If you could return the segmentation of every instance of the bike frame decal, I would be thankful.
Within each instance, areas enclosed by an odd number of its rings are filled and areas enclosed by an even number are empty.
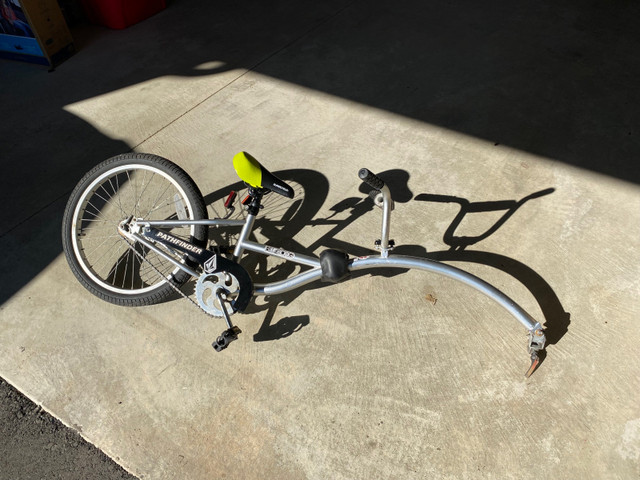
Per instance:
[[[287,259],[292,259],[296,257],[295,253],[279,248],[269,246],[265,246],[265,251],[272,255],[280,257]]]
[[[214,272],[217,268],[217,255],[214,254],[210,259],[205,262],[203,266],[204,270],[206,273],[210,273]]]
[[[152,227],[148,227],[142,231],[142,235],[168,247],[193,256],[200,264],[208,260],[211,252],[206,251],[202,248],[185,241],[175,236],[165,232],[163,232]]]
[[[163,240],[172,244],[175,246],[180,247],[182,251],[198,254],[202,254],[203,249],[196,246],[180,239],[170,234],[159,231],[154,231],[154,237],[158,240]]]

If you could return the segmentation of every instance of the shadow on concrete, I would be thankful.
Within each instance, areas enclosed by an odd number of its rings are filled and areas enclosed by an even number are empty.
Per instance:
[[[561,5],[550,1],[513,2],[501,1],[489,4],[471,1],[443,1],[353,2],[333,20],[267,63],[256,66],[257,71],[320,91],[486,140],[498,146],[504,145],[633,182],[640,183],[640,130],[640,85],[632,79],[640,72],[640,61],[636,53],[640,48],[636,19],[640,17],[640,5],[634,2],[573,2]]]
[[[3,124],[0,128],[3,181],[0,200],[7,207],[0,221],[0,245],[4,251],[22,251],[19,256],[1,259],[0,266],[7,274],[0,282],[0,303],[6,301],[60,254],[59,228],[66,198],[79,178],[99,161],[137,147],[103,134],[85,121],[65,111],[65,106],[159,77],[213,75],[234,68],[246,69],[431,124],[539,155],[640,184],[640,131],[639,38],[636,25],[640,6],[633,2],[599,2],[563,4],[549,1],[511,3],[505,0],[493,3],[433,1],[369,2],[349,0],[314,2],[243,1],[226,3],[172,0],[165,11],[127,30],[85,29],[79,52],[51,74],[37,66],[1,62]],[[370,208],[357,202],[334,206],[363,212]],[[144,111],[146,106],[133,101],[122,108]]]
[[[532,199],[553,193],[555,189],[550,188],[531,194],[518,201],[513,200],[474,202],[470,202],[466,199],[452,196],[420,193],[415,199],[417,201],[424,201],[444,203],[458,203],[460,206],[460,210],[444,234],[443,241],[454,250],[462,250],[485,239],[497,231],[523,204]],[[488,213],[490,212],[503,212],[499,219],[482,233],[474,236],[456,236],[455,232],[467,214],[478,213]]]
[[[510,200],[483,202],[471,202],[463,198],[439,195],[423,194],[416,195],[415,201],[440,202],[452,202],[460,204],[460,210],[443,235],[443,242],[451,247],[448,251],[425,253],[428,258],[439,261],[457,261],[477,263],[495,268],[508,274],[524,285],[531,293],[538,303],[544,316],[545,333],[548,345],[556,344],[568,330],[570,322],[570,314],[564,310],[560,301],[550,285],[535,271],[521,262],[506,256],[490,252],[465,250],[469,246],[475,244],[495,233],[514,213],[528,201],[553,193],[555,189],[549,188],[531,194],[518,201]],[[503,215],[481,234],[472,237],[464,236],[456,236],[455,232],[466,215],[470,213],[487,213],[496,211],[503,211]],[[414,255],[419,253],[414,251]]]
[[[254,334],[253,339],[256,342],[270,341],[282,339],[290,336],[294,333],[299,331],[310,323],[310,319],[308,315],[301,315],[281,318],[277,322],[272,324],[274,316],[278,306],[278,302],[272,302],[268,309],[262,324],[258,332]]]
[[[553,289],[543,277],[522,262],[501,254],[466,249],[492,235],[526,203],[554,192],[552,187],[530,194],[519,200],[471,202],[464,198],[422,193],[414,197],[408,186],[410,175],[406,170],[394,169],[377,174],[389,187],[396,202],[405,203],[410,201],[431,202],[453,202],[460,205],[460,210],[443,235],[443,241],[451,247],[448,251],[427,252],[422,245],[400,245],[394,250],[394,254],[415,256],[443,262],[469,262],[489,266],[505,272],[526,287],[537,301],[543,315],[547,345],[555,345],[569,329],[570,314],[566,312]],[[285,215],[272,215],[266,207],[265,213],[255,224],[269,245],[308,255],[315,255],[324,248],[336,248],[355,256],[378,255],[373,249],[338,240],[336,236],[360,217],[375,208],[372,200],[366,194],[371,188],[363,184],[359,187],[364,197],[350,197],[329,208],[330,214],[323,218],[315,218],[327,198],[329,183],[325,176],[319,172],[307,169],[295,169],[274,172],[280,179],[297,184],[295,199],[283,201],[295,207],[295,212],[285,208]],[[331,285],[318,281],[287,293],[264,297],[264,302],[252,302],[246,313],[266,312],[264,322],[254,337],[255,341],[273,340],[289,336],[309,324],[309,316],[282,318],[273,323],[279,305],[287,305],[294,301],[302,292]],[[269,268],[264,255],[256,254],[243,257],[243,265],[252,275],[255,283],[266,283],[283,280],[306,269],[290,262],[282,262]],[[471,237],[454,235],[456,230],[468,213],[490,213],[504,211],[502,215],[481,234]],[[302,245],[292,237],[305,228],[311,228],[315,226],[333,226],[330,230],[307,246]],[[211,207],[217,203],[221,204],[231,190],[238,191],[245,186],[239,182],[206,195],[206,203]],[[390,278],[405,273],[406,269],[385,268],[353,273],[352,278],[372,275]],[[541,362],[545,360],[543,351]]]

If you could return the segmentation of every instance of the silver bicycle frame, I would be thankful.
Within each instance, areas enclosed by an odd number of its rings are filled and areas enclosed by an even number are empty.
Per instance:
[[[453,266],[433,260],[416,257],[389,254],[389,208],[383,210],[383,221],[381,249],[381,255],[350,259],[348,267],[351,272],[384,268],[417,269],[443,275],[463,283],[486,295],[507,310],[529,331],[541,329],[541,325],[513,300],[499,290],[480,278]],[[210,219],[206,220],[149,221],[139,220],[135,223],[141,227],[169,227],[199,225],[222,227],[243,227],[234,250],[234,260],[240,262],[242,255],[246,251],[282,258],[288,261],[312,267],[312,268],[282,281],[254,285],[254,295],[274,295],[288,292],[318,280],[323,276],[319,259],[317,258],[254,242],[248,239],[254,226],[255,215],[248,215],[245,220]],[[133,238],[193,276],[198,276],[197,272],[177,261],[137,233],[131,233]],[[389,207],[389,203],[385,200],[384,205]]]
[[[400,255],[388,255],[387,257],[377,256],[361,257],[349,260],[349,271],[353,272],[358,271],[383,268],[416,269],[427,271],[443,275],[461,282],[481,292],[498,303],[510,313],[529,331],[540,329],[541,325],[514,301],[495,287],[483,280],[469,273],[450,265],[423,258]],[[322,270],[318,267],[282,281],[265,284],[256,284],[254,295],[273,295],[287,292],[313,282],[320,279],[322,275]]]
[[[529,331],[529,352],[533,363],[525,376],[530,375],[538,364],[538,352],[544,349],[546,339],[541,325],[512,299],[485,281],[471,274],[453,266],[424,258],[388,254],[392,248],[389,239],[390,215],[393,205],[389,190],[385,184],[381,189],[375,202],[383,211],[381,238],[377,246],[381,255],[354,258],[349,260],[348,267],[350,272],[387,268],[418,269],[446,276],[471,287],[489,297],[500,305]],[[240,263],[244,252],[248,251],[276,257],[313,268],[281,281],[254,285],[254,296],[275,295],[287,292],[321,279],[322,271],[319,258],[285,250],[249,240],[255,223],[256,215],[248,214],[245,220],[214,219],[198,220],[145,221],[144,219],[134,220],[135,227],[125,235],[143,244],[192,276],[197,277],[199,273],[178,261],[146,239],[140,233],[140,229],[146,227],[169,227],[199,225],[219,227],[235,227],[242,226],[239,239],[234,249],[233,260]]]

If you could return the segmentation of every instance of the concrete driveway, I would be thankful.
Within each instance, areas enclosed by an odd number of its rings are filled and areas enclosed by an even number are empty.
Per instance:
[[[121,32],[92,28],[76,32],[81,50],[51,73],[38,66],[0,62],[2,195],[1,244],[0,375],[140,478],[166,479],[253,478],[311,479],[396,478],[637,478],[640,474],[640,357],[637,352],[640,284],[640,68],[636,5],[559,6],[556,2],[407,2],[206,2],[175,0],[161,13]],[[75,280],[61,254],[60,223],[67,197],[79,178],[102,159],[131,150],[154,153],[174,160],[196,180],[213,212],[236,177],[230,159],[244,149],[296,186],[297,200],[265,209],[265,218],[280,221],[274,228],[264,221],[256,234],[274,245],[317,253],[335,245],[363,255],[379,236],[380,212],[364,202],[356,171],[364,166],[385,176],[397,201],[390,230],[400,251],[454,263],[499,287],[545,325],[549,343],[545,360],[530,379],[522,377],[528,366],[525,330],[492,300],[453,280],[420,272],[363,276],[339,285],[317,285],[279,297],[259,298],[247,314],[233,318],[245,333],[222,354],[209,346],[224,327],[181,300],[147,308],[123,309],[95,299]],[[287,273],[275,263],[261,264],[261,276]]]

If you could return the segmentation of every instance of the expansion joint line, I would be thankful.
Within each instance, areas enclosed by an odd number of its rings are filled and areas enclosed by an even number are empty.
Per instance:
[[[321,20],[316,24],[305,31],[297,37],[288,42],[263,58],[221,87],[159,129],[145,138],[136,145],[131,148],[132,153],[139,147],[165,129],[170,126],[201,105],[242,78],[249,73],[254,71],[260,66],[271,59],[309,35],[335,18],[351,6],[357,0],[353,0],[332,14]]]

